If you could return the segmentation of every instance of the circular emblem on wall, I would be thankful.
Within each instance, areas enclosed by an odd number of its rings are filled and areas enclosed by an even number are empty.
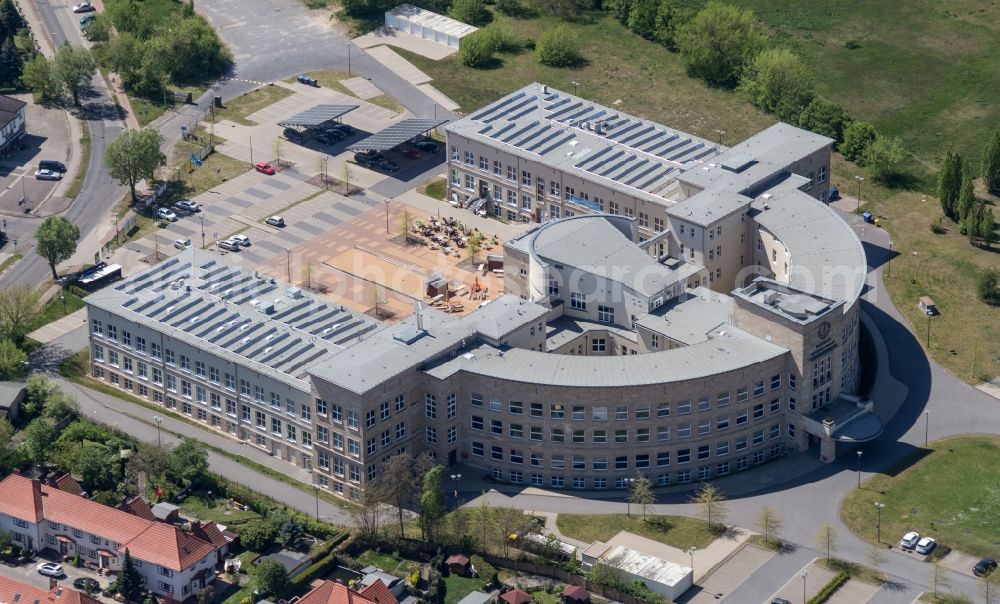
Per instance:
[[[821,339],[824,339],[828,337],[831,329],[831,325],[829,321],[825,321],[819,326],[818,334]]]

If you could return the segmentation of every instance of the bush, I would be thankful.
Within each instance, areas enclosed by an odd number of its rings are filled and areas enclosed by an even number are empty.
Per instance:
[[[752,11],[735,6],[713,2],[709,4],[678,31],[676,42],[678,50],[690,73],[705,80],[711,86],[735,87],[744,68],[764,48],[765,39],[756,29],[756,17]]]
[[[493,50],[497,52],[516,52],[525,46],[526,41],[517,34],[509,19],[501,19],[495,21],[485,28],[492,42]]]
[[[814,97],[810,103],[804,108],[799,116],[798,125],[802,128],[834,139],[837,146],[844,141],[844,127],[848,119],[843,109],[835,103],[820,98]]]
[[[581,64],[583,60],[576,35],[566,24],[560,24],[544,31],[541,35],[536,45],[536,58],[541,64],[553,67],[572,67]]]
[[[899,165],[905,157],[905,150],[900,138],[877,135],[875,139],[867,145],[863,153],[863,164],[872,170],[876,179],[883,182],[888,182],[899,174]]]
[[[875,140],[877,136],[877,132],[871,124],[860,121],[851,121],[844,129],[843,142],[840,148],[841,152],[847,160],[853,161],[862,165],[865,150],[871,142]]]
[[[275,560],[268,560],[260,563],[257,567],[254,579],[255,586],[263,595],[281,596],[289,585],[289,580],[287,571],[281,563]]]
[[[273,523],[263,519],[249,522],[243,528],[239,530],[240,539],[241,543],[246,549],[257,552],[264,552],[274,544],[277,536],[277,530]]]
[[[646,39],[654,39],[656,32],[657,17],[659,12],[660,4],[660,0],[637,0],[632,6],[627,21],[627,27],[636,34]]]
[[[1000,290],[998,290],[998,281],[1000,281],[1000,277],[996,271],[992,269],[987,269],[981,273],[977,279],[977,294],[980,300],[989,305],[1000,305]]]
[[[484,25],[489,22],[491,18],[491,14],[487,9],[483,0],[455,0],[449,12],[453,18],[468,24],[478,26]]]
[[[822,588],[818,593],[808,600],[808,604],[823,604],[832,597],[834,593],[838,590],[850,579],[850,575],[846,571],[841,571]]]
[[[532,12],[526,5],[522,4],[521,0],[496,0],[495,5],[497,11],[505,15],[516,18],[523,18],[531,16]]]
[[[495,46],[494,37],[488,29],[483,29],[464,37],[461,41],[458,56],[461,63],[468,67],[477,68],[483,68],[493,62],[493,54]]]
[[[782,48],[765,50],[758,54],[748,66],[740,81],[739,88],[742,93],[752,104],[784,121],[794,122],[800,117],[805,107],[810,103],[814,96],[812,74],[799,57],[789,50]]]
[[[943,225],[942,218],[943,217],[939,216],[933,220],[930,225],[930,231],[935,234],[945,234],[946,230]]]

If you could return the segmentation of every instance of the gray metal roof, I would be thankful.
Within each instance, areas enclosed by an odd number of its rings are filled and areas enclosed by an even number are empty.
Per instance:
[[[733,312],[733,299],[729,296],[715,292],[705,287],[698,287],[687,292],[652,312],[639,315],[636,320],[636,325],[687,345],[692,345],[706,341],[718,326],[729,322]]]
[[[386,151],[394,148],[428,131],[448,122],[446,119],[434,119],[413,118],[402,120],[348,147],[349,150],[363,150]]]
[[[484,350],[464,362],[461,370],[472,374],[511,381],[558,387],[626,387],[654,384],[664,384],[708,377],[738,370],[789,353],[786,349],[753,336],[731,325],[726,325],[713,333],[711,338],[701,343],[665,351],[634,355],[610,356],[581,356],[556,354],[520,349],[512,349],[488,353]]]
[[[790,252],[789,285],[830,299],[847,301],[849,306],[861,293],[867,269],[865,251],[855,231],[825,204],[798,190],[775,190],[766,198],[762,196],[752,202],[750,213],[754,220],[784,244]]]
[[[649,297],[659,295],[666,289],[680,280],[675,272],[659,263],[629,239],[604,214],[578,216],[546,223],[528,235],[527,243],[534,253],[548,262],[571,266],[620,284],[637,293]]]
[[[227,264],[217,257],[197,249],[191,249],[149,268],[111,287],[105,288],[85,298],[88,305],[106,310],[234,362],[242,364],[298,388],[309,390],[305,381],[307,368],[378,330],[383,326],[369,317],[358,314],[275,280]]]
[[[710,160],[726,148],[706,140],[667,127],[661,124],[631,116],[581,98],[533,83],[448,126],[447,131],[475,140],[479,140],[530,160],[539,161],[631,195],[659,203],[670,200],[677,177],[683,170]]]
[[[321,104],[278,123],[279,126],[286,127],[296,126],[311,127],[319,126],[325,123],[330,122],[358,108],[360,105],[341,105]]]

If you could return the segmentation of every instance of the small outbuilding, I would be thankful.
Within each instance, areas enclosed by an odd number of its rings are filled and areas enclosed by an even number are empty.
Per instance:
[[[477,30],[478,28],[437,13],[407,4],[403,4],[385,13],[385,26],[424,39],[432,41],[454,48],[459,48],[461,39]]]
[[[462,576],[467,576],[470,564],[470,559],[466,556],[462,554],[453,554],[446,559],[445,563],[448,568],[450,573]]]
[[[493,600],[492,595],[479,591],[472,591],[458,602],[458,604],[490,604]]]
[[[16,418],[26,395],[26,388],[24,383],[4,381],[0,383],[0,417],[12,421]]]
[[[575,585],[569,585],[561,592],[562,600],[565,604],[589,603],[591,595],[584,587]]]
[[[501,595],[499,599],[508,604],[529,604],[532,600],[531,595],[524,591],[518,588],[516,588]]]
[[[918,306],[926,315],[931,316],[937,315],[938,313],[935,302],[928,296],[921,296],[919,299]]]
[[[158,520],[169,523],[175,522],[178,518],[180,508],[173,504],[166,502],[161,502],[152,506],[151,510],[154,517]]]

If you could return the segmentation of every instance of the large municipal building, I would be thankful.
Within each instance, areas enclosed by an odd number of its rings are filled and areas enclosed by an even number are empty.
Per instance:
[[[883,428],[869,401],[857,396],[859,301],[866,271],[865,253],[857,236],[825,203],[832,140],[780,122],[730,149],[534,83],[448,126],[450,199],[462,205],[538,226],[504,245],[504,294],[462,318],[425,308],[399,323],[382,323],[309,292],[225,263],[225,259],[202,251],[185,252],[86,298],[91,334],[91,372],[95,377],[183,414],[313,473],[316,483],[349,498],[378,475],[381,464],[393,454],[432,452],[441,463],[472,465],[502,482],[560,489],[615,489],[640,473],[662,486],[708,480],[753,467],[790,451],[811,449],[830,462],[842,448],[877,437]]]

